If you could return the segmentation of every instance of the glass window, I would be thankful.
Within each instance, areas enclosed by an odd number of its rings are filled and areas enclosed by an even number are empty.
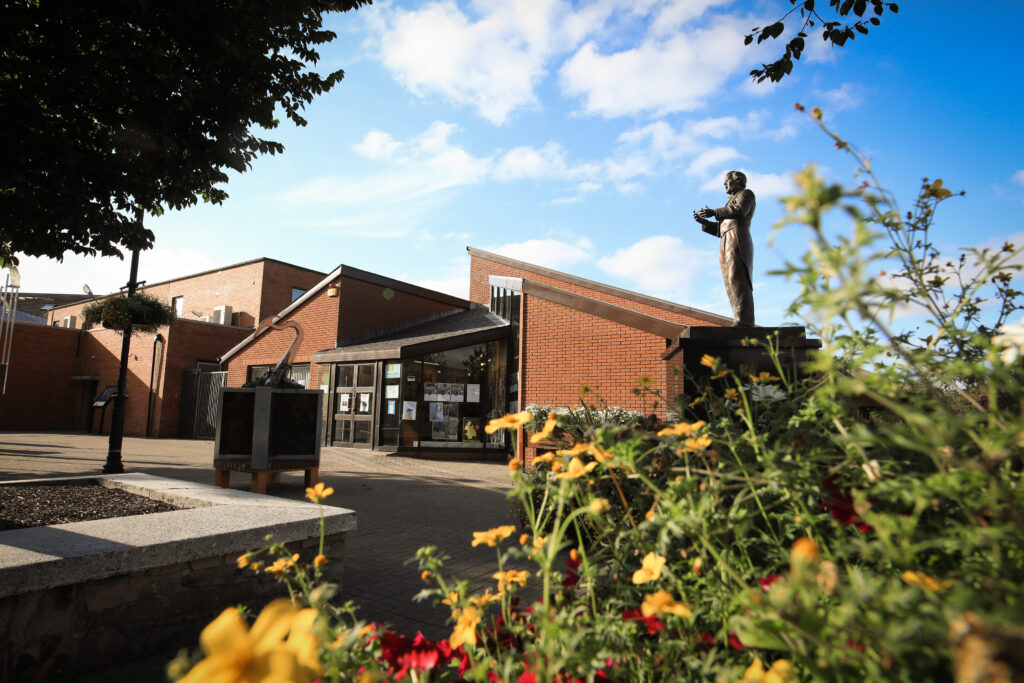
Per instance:
[[[354,430],[352,442],[360,444],[369,444],[370,442],[372,422],[367,420],[360,421],[354,421],[353,426]]]
[[[353,367],[349,365],[342,365],[338,367],[338,375],[337,386],[342,387],[350,387],[354,386],[353,381]]]
[[[374,386],[374,364],[364,364],[358,366],[357,375],[357,382],[356,386],[363,387]]]
[[[352,414],[354,406],[353,393],[347,389],[337,389],[336,394],[336,399],[335,412],[341,414]]]
[[[373,409],[372,402],[372,393],[368,392],[361,392],[356,394],[355,411],[356,414],[363,415],[371,414]]]
[[[253,366],[249,366],[247,372],[247,382],[252,382],[260,379],[267,375],[273,366],[267,365],[255,365]]]
[[[304,293],[309,290],[301,288],[293,287],[291,289],[291,301],[293,302],[304,294]]]

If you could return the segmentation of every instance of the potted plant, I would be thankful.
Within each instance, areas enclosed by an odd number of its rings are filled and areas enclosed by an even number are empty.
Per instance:
[[[169,325],[176,321],[176,314],[172,307],[145,293],[138,292],[132,295],[116,295],[91,303],[83,309],[83,316],[87,325],[101,324],[104,328],[122,331],[131,325],[133,332],[151,332],[164,325]]]

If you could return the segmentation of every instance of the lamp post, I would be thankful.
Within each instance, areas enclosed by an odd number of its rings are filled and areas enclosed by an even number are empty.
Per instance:
[[[125,402],[128,397],[125,392],[127,373],[127,368],[132,330],[132,322],[130,318],[122,332],[123,336],[118,379],[116,391],[113,396],[113,407],[109,437],[107,457],[101,473],[108,474],[116,474],[124,472],[121,453],[125,412]],[[132,255],[129,281],[127,287],[127,297],[134,295],[138,286],[137,277],[138,273],[139,249],[132,249]],[[141,227],[142,219],[142,209],[136,209],[136,216]]]

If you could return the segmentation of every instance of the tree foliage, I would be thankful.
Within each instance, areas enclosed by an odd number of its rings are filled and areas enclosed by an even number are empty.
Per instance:
[[[302,108],[344,78],[341,69],[323,76],[311,70],[320,57],[316,49],[337,36],[323,27],[324,12],[353,10],[371,0],[140,0],[80,2],[73,0],[4,0],[0,5],[0,143],[6,161],[0,166],[0,262],[17,262],[15,252],[60,259],[65,251],[87,254],[120,255],[120,248],[151,247],[154,235],[134,219],[136,207],[152,215],[193,205],[200,199],[218,204],[226,198],[227,171],[246,172],[257,155],[281,153],[283,145],[253,133],[254,126],[267,130],[277,127],[277,107],[297,125],[305,125]]]
[[[745,45],[749,45],[756,39],[757,44],[769,39],[778,39],[785,30],[785,22],[794,12],[798,12],[802,23],[796,35],[788,41],[783,56],[769,64],[763,64],[761,69],[755,69],[750,72],[751,77],[762,83],[766,79],[777,82],[792,71],[794,59],[798,61],[805,47],[808,29],[815,29],[820,26],[822,40],[842,48],[848,40],[854,40],[857,34],[867,35],[870,27],[878,27],[881,22],[880,18],[885,12],[898,13],[898,3],[881,0],[828,0],[830,20],[823,17],[816,8],[816,0],[788,0],[793,7],[778,21],[763,27],[755,27],[745,38]],[[845,23],[835,18],[849,17],[851,13],[859,18],[852,23]],[[875,16],[862,17],[871,13]]]

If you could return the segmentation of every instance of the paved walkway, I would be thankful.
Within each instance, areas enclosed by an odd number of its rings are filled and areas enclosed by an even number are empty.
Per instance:
[[[505,496],[510,484],[505,464],[419,460],[352,449],[324,448],[321,455],[320,480],[336,489],[328,504],[356,510],[358,528],[347,537],[342,597],[358,603],[361,617],[389,623],[410,636],[420,629],[431,640],[449,635],[446,610],[410,600],[422,587],[415,564],[405,564],[420,546],[433,544],[450,557],[446,573],[481,583],[491,582],[496,560],[494,548],[470,546],[473,531],[514,523]],[[0,436],[0,481],[30,478],[99,474],[106,457],[107,437],[87,434],[2,432]],[[125,470],[213,484],[212,441],[126,438],[122,449]],[[163,656],[128,667],[87,677],[81,681],[160,680]],[[284,473],[280,484],[270,486],[267,494],[298,500],[305,496],[301,472]],[[248,489],[249,475],[233,474],[232,488]]]

